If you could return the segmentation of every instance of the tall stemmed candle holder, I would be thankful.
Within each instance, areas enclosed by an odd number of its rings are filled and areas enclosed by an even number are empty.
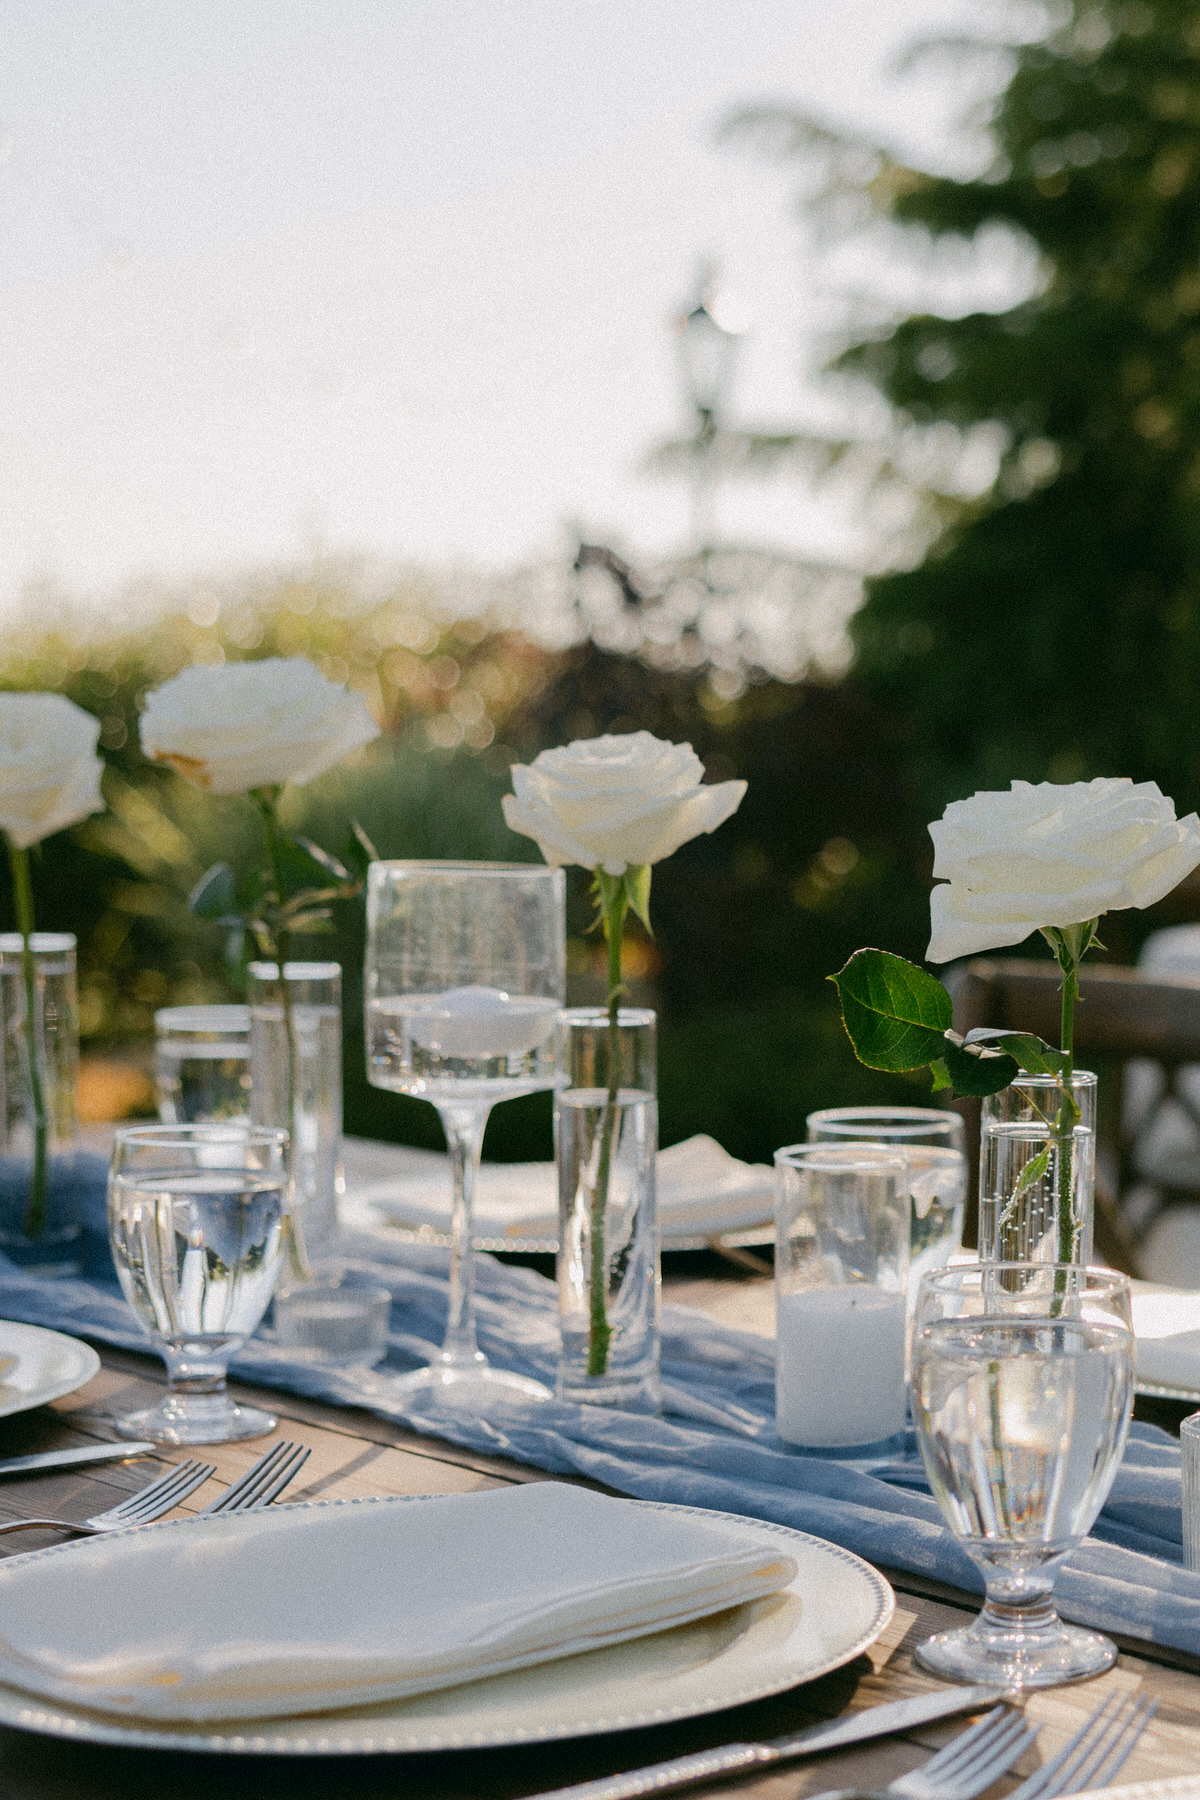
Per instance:
[[[478,1347],[474,1302],[473,1195],[486,1121],[493,1105],[555,1084],[555,1026],[565,989],[565,879],[562,871],[527,864],[373,862],[368,875],[366,1022],[368,1079],[374,1086],[428,1100],[440,1114],[450,1154],[453,1184],[449,1305],[445,1341],[432,1365],[398,1380],[399,1387],[458,1405],[482,1407],[498,1395],[549,1398],[540,1382],[491,1366]]]

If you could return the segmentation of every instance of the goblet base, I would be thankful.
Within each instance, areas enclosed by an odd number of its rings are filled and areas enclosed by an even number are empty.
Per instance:
[[[508,1398],[541,1401],[552,1399],[550,1389],[536,1380],[480,1362],[457,1366],[434,1364],[405,1375],[378,1374],[376,1380],[389,1394],[401,1398],[482,1411],[499,1399]]]
[[[200,1445],[220,1443],[267,1435],[276,1428],[277,1420],[273,1415],[254,1407],[235,1405],[226,1394],[180,1396],[169,1393],[158,1405],[122,1417],[114,1421],[115,1430],[123,1437],[179,1445]]]
[[[915,1661],[928,1672],[953,1681],[990,1684],[1014,1690],[1028,1690],[1084,1680],[1105,1672],[1116,1661],[1117,1647],[1104,1635],[1065,1624],[1054,1613],[1048,1622],[1034,1626],[994,1620],[985,1610],[970,1626],[934,1635],[915,1649]]]

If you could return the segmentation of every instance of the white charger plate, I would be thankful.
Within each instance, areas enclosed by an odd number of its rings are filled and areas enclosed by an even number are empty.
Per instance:
[[[25,1411],[65,1396],[89,1382],[101,1370],[100,1358],[90,1346],[69,1336],[43,1328],[9,1321],[0,1321],[0,1357],[17,1356],[17,1364],[0,1380],[0,1418]]]
[[[784,1545],[799,1567],[793,1582],[779,1593],[703,1620],[621,1644],[427,1694],[317,1715],[232,1723],[226,1727],[133,1723],[35,1698],[0,1683],[0,1724],[59,1738],[133,1748],[161,1748],[241,1754],[345,1755],[468,1749],[529,1743],[643,1727],[733,1707],[817,1679],[856,1657],[883,1632],[894,1611],[895,1597],[884,1576],[860,1558],[835,1545],[786,1527],[737,1517],[738,1528]],[[4,1570],[31,1570],[42,1558],[71,1553],[70,1545],[58,1545],[0,1564],[0,1612]],[[189,1520],[143,1526],[127,1534],[130,1545],[150,1532],[187,1531]],[[706,1519],[725,1515],[663,1504],[656,1509]],[[428,1496],[397,1499],[396,1504],[430,1504]]]

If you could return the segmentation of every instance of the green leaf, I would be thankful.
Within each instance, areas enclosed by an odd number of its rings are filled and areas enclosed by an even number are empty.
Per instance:
[[[653,936],[649,913],[652,864],[628,865],[623,876],[625,892],[629,906],[644,926],[648,934]]]
[[[1020,1173],[998,1221],[998,1228],[1002,1229],[1011,1224],[1017,1212],[1020,1200],[1045,1177],[1050,1165],[1050,1145],[1026,1162]]]
[[[1065,1053],[1048,1044],[1034,1034],[1012,1030],[997,1030],[981,1028],[968,1032],[964,1041],[967,1046],[975,1045],[998,1047],[1015,1060],[1026,1073],[1061,1075],[1065,1070],[1069,1060]]]
[[[236,878],[232,866],[222,862],[211,866],[200,879],[190,894],[188,904],[193,915],[202,919],[217,921],[237,914],[239,907]]]
[[[237,992],[244,992],[247,984],[247,970],[252,954],[245,929],[238,924],[227,932],[223,949],[223,959],[232,982]]]
[[[360,885],[365,881],[369,864],[380,859],[379,853],[364,829],[357,821],[351,821],[350,835],[342,852],[342,860],[349,872],[357,878]]]
[[[281,899],[308,888],[317,887],[325,889],[332,885],[343,886],[351,879],[343,864],[306,837],[288,835],[281,839],[279,852],[284,883],[288,891]]]
[[[1008,1054],[956,1042],[953,1033],[948,1033],[945,1040],[942,1061],[955,1092],[961,1095],[983,1097],[999,1091],[1010,1084],[1019,1074],[1019,1063]],[[935,1074],[935,1089],[938,1084]]]
[[[892,1072],[907,1071],[933,1063],[945,1056],[945,1034],[952,1022],[952,1005],[946,989],[933,976],[901,957],[871,947],[855,952],[837,974],[830,977],[838,989],[845,1027],[860,1061],[869,1067]]]

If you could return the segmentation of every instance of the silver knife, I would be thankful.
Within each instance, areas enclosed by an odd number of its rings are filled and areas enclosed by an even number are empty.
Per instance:
[[[37,1453],[0,1460],[0,1477],[44,1470],[64,1469],[78,1465],[130,1457],[156,1450],[158,1446],[150,1442],[122,1442],[97,1444],[56,1451]]]
[[[537,1796],[535,1800],[638,1800],[736,1771],[778,1763],[918,1727],[956,1714],[986,1708],[1008,1696],[995,1686],[966,1686],[951,1690],[943,1690],[880,1705],[776,1739],[753,1743],[737,1743],[680,1757],[625,1774],[602,1778]]]

